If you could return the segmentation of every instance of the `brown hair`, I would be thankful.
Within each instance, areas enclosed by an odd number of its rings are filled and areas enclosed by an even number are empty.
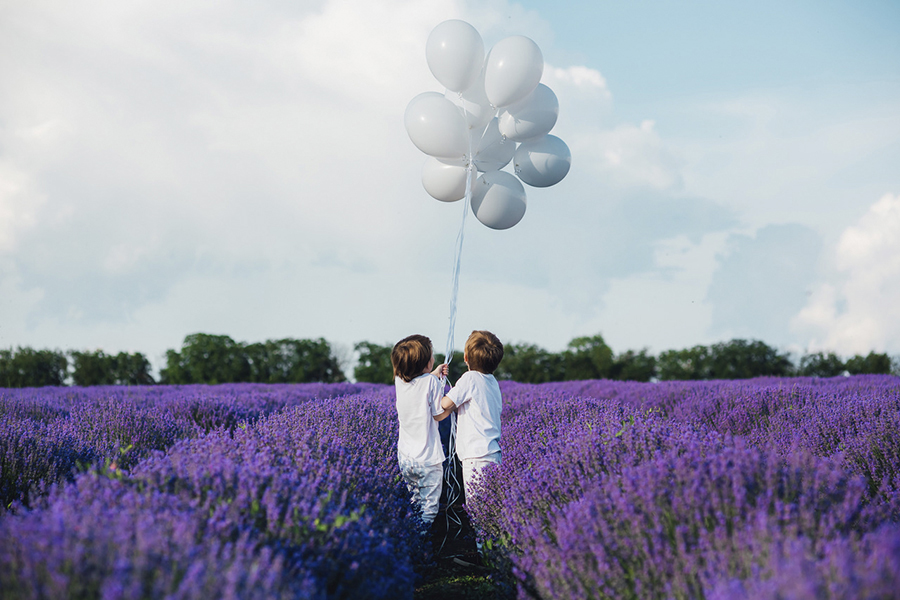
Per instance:
[[[503,345],[495,335],[489,331],[477,330],[471,333],[465,345],[465,352],[468,364],[470,369],[487,374],[492,374],[496,369],[503,358],[504,350]]]
[[[428,366],[432,356],[432,344],[430,338],[416,334],[407,337],[396,343],[391,352],[391,359],[394,375],[408,382],[422,374]]]

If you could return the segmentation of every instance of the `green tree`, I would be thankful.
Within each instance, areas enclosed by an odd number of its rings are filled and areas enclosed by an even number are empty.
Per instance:
[[[390,384],[394,382],[391,357],[392,346],[383,346],[368,342],[360,342],[353,346],[358,355],[358,360],[354,370],[354,378],[359,382],[365,382]]]
[[[193,383],[191,376],[184,362],[180,353],[169,348],[166,352],[166,366],[160,370],[160,383],[169,385]]]
[[[73,365],[73,383],[78,386],[115,385],[149,385],[155,383],[150,373],[150,363],[142,353],[129,353],[121,352],[116,355],[107,355],[101,349],[93,352],[86,352],[74,351],[70,352]]]
[[[212,384],[249,381],[250,367],[242,346],[227,335],[215,335],[196,333],[185,337],[180,353],[173,350],[167,350],[167,366],[161,370],[162,383],[179,384],[203,383]]]
[[[656,358],[649,353],[646,348],[638,352],[630,350],[616,356],[611,367],[609,377],[617,380],[640,381],[645,382],[649,381],[656,376],[657,364]]]
[[[662,351],[657,360],[658,376],[660,380],[692,380],[709,379],[711,375],[711,369],[710,350],[706,346],[698,345],[689,349],[675,350]]]
[[[286,338],[278,340],[268,340],[261,344],[252,344],[245,347],[245,354],[250,370],[248,381],[271,383],[303,383],[316,382],[331,383],[342,382],[346,380],[338,360],[335,356],[329,343],[322,338],[301,340]]]
[[[341,382],[346,380],[339,363],[327,341],[322,338],[312,340],[280,339],[246,345],[235,341],[228,336],[197,333],[186,336],[180,353],[173,350],[166,351],[167,367],[161,370],[162,382],[173,384],[200,383],[210,384],[240,382],[274,383]]]
[[[272,370],[274,361],[269,354],[269,349],[266,342],[258,342],[243,346],[243,353],[248,362],[249,370],[248,381],[259,383],[275,383],[271,379],[274,375]]]
[[[867,356],[856,355],[846,361],[845,369],[852,375],[859,374],[890,374],[892,370],[892,361],[888,354],[871,352]]]
[[[569,342],[567,350],[562,353],[562,361],[564,365],[564,380],[583,380],[609,378],[613,364],[613,352],[601,335],[597,334],[593,336],[578,337]]]
[[[29,347],[19,347],[15,352],[11,349],[7,350],[0,350],[0,387],[29,387],[60,386],[64,385],[68,372],[68,361],[66,355],[60,351],[46,350],[35,350]]]
[[[788,355],[779,353],[776,349],[771,347],[760,341],[748,341],[741,339],[734,339],[730,341],[715,344],[710,348],[711,362],[711,379],[742,379],[763,376],[786,376],[792,374],[793,366]]]
[[[504,349],[504,357],[494,375],[499,379],[513,380],[522,383],[540,383],[563,380],[564,374],[564,364],[562,355],[557,353],[551,353],[535,345],[534,344],[505,344]]]
[[[106,355],[103,351],[99,350],[94,352],[88,352],[74,351],[70,352],[73,366],[73,372],[72,377],[74,385],[81,386],[114,385],[113,365],[114,357]]]
[[[156,383],[150,372],[151,366],[149,361],[143,353],[129,353],[121,352],[114,357],[113,366],[113,376],[114,382],[118,385],[152,385]]]
[[[805,355],[800,360],[798,374],[802,376],[817,377],[833,377],[841,375],[845,369],[845,365],[839,356],[832,352],[826,353],[819,352]]]

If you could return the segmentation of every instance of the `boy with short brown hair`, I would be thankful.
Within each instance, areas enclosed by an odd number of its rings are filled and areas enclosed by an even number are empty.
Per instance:
[[[430,339],[421,335],[412,335],[397,342],[390,353],[395,378],[396,404],[399,422],[398,461],[401,473],[408,488],[421,512],[422,519],[428,526],[432,523],[438,511],[441,492],[444,455],[437,424],[453,411],[441,408],[443,386],[439,378],[447,373],[447,365],[441,365],[434,369],[434,356]]]
[[[476,494],[473,485],[486,465],[502,463],[500,450],[502,398],[498,383],[493,374],[503,357],[503,343],[490,331],[476,330],[471,333],[465,345],[464,360],[470,369],[460,377],[455,386],[442,399],[441,408],[448,410],[457,409],[456,452],[462,463],[464,486],[467,504],[471,504]]]

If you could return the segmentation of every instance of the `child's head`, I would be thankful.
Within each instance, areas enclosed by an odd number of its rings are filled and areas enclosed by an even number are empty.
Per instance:
[[[486,374],[491,374],[495,371],[502,359],[504,353],[503,344],[492,332],[475,330],[471,333],[465,345],[465,353],[466,361],[470,369]]]
[[[416,334],[407,337],[396,343],[391,352],[391,358],[394,375],[408,382],[421,375],[428,370],[433,356],[432,343],[428,337]]]

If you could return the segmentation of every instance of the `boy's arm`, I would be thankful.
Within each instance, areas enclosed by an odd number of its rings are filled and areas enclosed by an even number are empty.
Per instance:
[[[444,395],[442,399],[440,405],[443,410],[443,412],[438,415],[434,415],[434,419],[437,421],[441,421],[446,418],[455,410],[456,406],[452,399],[448,396]]]
[[[449,409],[444,409],[442,413],[433,416],[434,420],[439,421],[441,421],[445,419],[450,416],[450,414],[455,410],[452,408],[447,408]]]
[[[450,395],[443,395],[440,402],[440,409],[443,411],[439,414],[433,416],[436,421],[441,421],[448,417],[451,413],[455,411],[457,407]]]

